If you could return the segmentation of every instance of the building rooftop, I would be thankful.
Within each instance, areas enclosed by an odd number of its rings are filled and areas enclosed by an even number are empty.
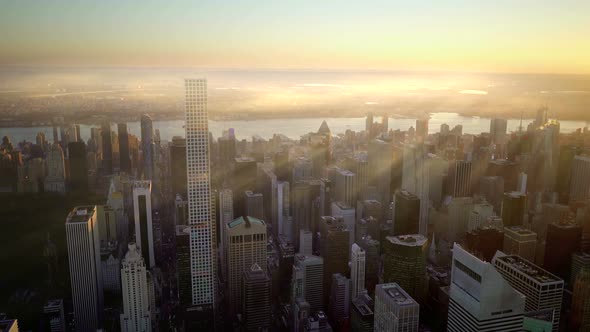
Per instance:
[[[540,283],[563,283],[563,280],[547,271],[524,259],[519,256],[515,255],[509,255],[507,256],[496,257],[496,259],[501,261],[507,264],[514,269]]]
[[[384,290],[386,295],[390,297],[397,304],[402,306],[411,305],[417,305],[416,301],[409,295],[405,291],[405,290],[396,283],[390,283],[386,284],[380,284],[375,287],[380,288]]]
[[[532,235],[536,236],[537,234],[534,232],[528,229],[524,228],[520,226],[509,226],[511,227],[506,227],[504,228],[505,232],[508,232],[515,233],[522,236],[528,236]]]
[[[151,189],[151,181],[149,180],[139,180],[133,182],[133,188],[146,189]]]
[[[90,206],[78,206],[72,209],[72,210],[68,215],[67,220],[66,218],[66,223],[80,223],[87,222],[92,215],[93,215],[96,208],[96,206],[92,205],[88,205]]]
[[[227,224],[229,228],[233,228],[239,225],[245,224],[246,227],[250,227],[253,224],[265,226],[265,222],[261,220],[254,217],[248,216],[243,216],[238,218]]]
[[[426,243],[427,239],[422,235],[418,234],[410,234],[410,235],[388,236],[385,239],[394,244],[409,246],[422,246]]]

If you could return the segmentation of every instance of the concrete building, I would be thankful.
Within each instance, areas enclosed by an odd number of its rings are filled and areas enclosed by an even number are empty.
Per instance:
[[[66,192],[65,181],[65,169],[64,154],[62,149],[60,145],[56,143],[51,145],[46,153],[46,158],[47,176],[45,177],[44,188],[44,192],[55,192],[63,194]]]
[[[133,184],[133,205],[134,213],[135,235],[135,242],[141,250],[141,256],[145,258],[146,265],[150,268],[155,267],[154,239],[152,217],[152,182],[148,180],[146,181],[135,181]]]
[[[393,235],[418,234],[420,229],[420,199],[415,195],[405,190],[399,190],[394,194],[393,225]]]
[[[514,289],[494,267],[491,263],[485,262],[470,254],[459,245],[455,243],[453,249],[453,259],[452,263],[449,308],[447,327],[448,332],[485,332],[500,331],[513,332],[522,331],[525,302],[525,296]]]
[[[553,331],[558,331],[560,318],[564,284],[563,280],[518,256],[507,256],[503,254],[497,254],[492,263],[496,269],[514,289],[526,296],[525,309],[526,312],[534,312],[544,310],[552,310],[553,316]]]
[[[537,241],[537,233],[519,226],[504,227],[504,243],[503,252],[509,255],[514,255],[519,256],[531,262],[535,262],[535,253]]]
[[[226,274],[228,278],[228,302],[230,305],[230,313],[236,314],[241,312],[242,298],[242,284],[243,274],[251,269],[255,263],[264,271],[266,271],[267,242],[266,233],[267,227],[263,220],[247,216],[245,217],[240,217],[227,224],[225,229],[227,247],[226,254],[227,270]]]
[[[216,236],[211,213],[211,197],[209,151],[209,138],[207,104],[207,83],[205,79],[185,79],[185,98],[185,131],[187,154],[187,176],[188,182],[187,189],[188,193],[190,236],[190,254],[192,283],[192,304],[209,308],[213,307],[216,302],[216,261],[215,242]]]
[[[396,283],[402,287],[406,292],[419,301],[422,299],[426,280],[426,261],[428,242],[427,238],[419,234],[409,234],[411,235],[388,236],[383,244],[383,282],[388,283]]]
[[[351,250],[351,266],[350,270],[351,280],[351,292],[352,290],[351,298],[355,299],[362,294],[365,290],[365,276],[366,254],[365,250],[357,244],[353,243]]]
[[[349,236],[349,232],[342,218],[338,218],[327,216],[320,217],[320,255],[324,261],[323,274],[324,272],[323,280],[324,284],[323,287],[325,291],[324,296],[324,303],[327,303],[330,295],[328,291],[331,287],[332,278],[333,274],[339,273],[344,275],[349,273],[348,262],[350,255]]]
[[[102,327],[103,302],[102,275],[100,269],[100,251],[98,226],[95,206],[80,206],[73,209],[68,215],[66,222],[66,234],[74,315],[76,331],[95,331]]]
[[[458,160],[449,164],[449,168],[448,175],[448,194],[454,197],[467,197],[471,196],[472,190],[472,163],[469,161],[462,160]]]
[[[145,263],[135,243],[130,243],[126,254],[120,271],[121,275],[123,302],[123,312],[120,316],[120,324],[122,332],[151,332],[151,328],[150,305],[148,297],[147,268]]]
[[[295,300],[301,298],[309,304],[309,313],[314,313],[324,309],[323,285],[323,273],[324,259],[318,256],[308,256],[297,254],[294,259],[292,283],[292,299]]]
[[[254,263],[249,270],[245,271],[243,275],[242,288],[242,309],[245,331],[250,331],[254,332],[269,329],[271,324],[271,309],[270,280],[267,275],[266,271],[262,270],[261,266],[256,263]]]
[[[331,288],[329,300],[330,317],[335,328],[340,329],[345,326],[349,320],[350,314],[350,305],[351,299],[350,294],[350,279],[339,273],[332,274]]]
[[[571,182],[570,189],[570,202],[583,201],[590,197],[590,156],[586,155],[578,155],[574,157],[572,164]]]
[[[417,332],[419,327],[419,304],[401,287],[395,283],[377,284],[375,291],[375,312],[374,331],[379,332]]]

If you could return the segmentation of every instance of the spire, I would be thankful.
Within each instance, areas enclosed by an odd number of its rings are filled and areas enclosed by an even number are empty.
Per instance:
[[[330,135],[331,133],[331,132],[325,120],[324,120],[321,125],[317,133],[320,134],[326,134]]]

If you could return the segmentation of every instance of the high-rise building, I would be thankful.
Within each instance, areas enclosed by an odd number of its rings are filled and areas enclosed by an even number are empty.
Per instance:
[[[102,123],[101,129],[102,151],[102,167],[105,173],[105,174],[109,175],[113,173],[113,146],[111,130],[110,122],[106,121]]]
[[[584,268],[577,276],[573,285],[573,293],[572,306],[571,323],[570,327],[572,331],[578,331],[583,332],[590,331],[590,268]]]
[[[153,179],[154,171],[153,140],[153,125],[152,120],[150,116],[146,114],[142,115],[140,120],[141,126],[141,148],[143,155],[143,170],[144,178],[149,180]],[[188,108],[189,102],[188,97],[186,101]]]
[[[492,143],[497,145],[501,145],[506,143],[507,123],[507,119],[492,118],[490,124],[490,134]]]
[[[44,192],[55,192],[64,194],[66,190],[65,185],[65,167],[63,150],[59,144],[56,143],[51,145],[46,153],[46,159],[47,175],[44,182]]]
[[[476,229],[484,227],[488,224],[488,220],[495,215],[493,211],[493,206],[484,200],[478,200],[474,202],[471,210],[467,227],[467,229],[461,229],[462,232],[468,231],[472,231]]]
[[[525,296],[514,289],[494,267],[491,263],[482,261],[465,250],[459,245],[455,243],[453,249],[453,258],[452,263],[448,319],[447,326],[447,332],[485,332],[500,331],[513,332],[522,331],[523,323],[523,316],[525,305]]]
[[[186,200],[187,194],[187,168],[186,139],[178,136],[174,136],[170,145],[170,175],[172,192],[175,194],[181,194]]]
[[[82,193],[88,191],[88,171],[86,149],[86,145],[82,142],[73,142],[67,145],[68,149],[69,175],[69,189],[75,192]]]
[[[314,313],[324,309],[324,304],[323,273],[324,259],[318,256],[308,256],[297,254],[294,259],[292,285],[292,299],[302,298],[309,303],[310,313]]]
[[[492,205],[496,214],[500,214],[504,191],[504,179],[499,176],[485,176],[480,179],[479,185],[479,195],[483,197],[488,202]]]
[[[547,229],[544,262],[543,267],[552,273],[565,280],[570,280],[571,262],[572,255],[579,250],[582,228],[572,221],[563,221],[549,224]]]
[[[64,308],[62,299],[54,299],[48,301],[43,308],[44,324],[48,331],[53,332],[66,332],[66,322],[64,314]]]
[[[178,276],[177,280],[178,296],[179,302],[181,306],[190,306],[192,303],[192,286],[190,258],[190,227],[186,224],[181,226],[176,226],[175,232],[176,252],[176,271]]]
[[[267,252],[266,245],[267,247],[266,235],[267,227],[263,220],[248,216],[244,217],[240,217],[225,225],[226,246],[226,254],[228,286],[228,302],[230,305],[230,312],[233,314],[241,313],[242,295],[241,285],[244,273],[251,269],[253,264],[257,264],[266,272],[267,263],[266,256]]]
[[[483,227],[467,232],[465,240],[467,250],[478,257],[486,261],[491,261],[497,251],[502,250],[504,242],[504,235],[503,231],[490,227]]]
[[[369,185],[374,187],[377,189],[378,199],[384,206],[388,206],[392,199],[391,190],[391,176],[393,164],[393,147],[391,143],[380,139],[376,139],[369,142],[368,153],[368,164],[371,170],[369,177]]]
[[[220,253],[223,266],[222,269],[223,273],[225,273],[227,264],[226,260],[225,251],[227,247],[225,232],[226,230],[226,225],[234,220],[233,205],[233,192],[229,189],[223,189],[219,191],[219,224],[218,228],[220,232]]]
[[[356,243],[353,243],[351,251],[351,284],[352,282],[351,289],[352,293],[350,298],[355,299],[362,294],[363,291],[365,291],[365,276],[366,254],[365,250]]]
[[[356,206],[357,194],[356,182],[355,178],[355,174],[349,170],[337,169],[334,175],[334,199],[347,205],[352,207]]]
[[[350,280],[340,273],[332,274],[331,288],[329,300],[330,317],[336,328],[339,329],[347,325],[350,315],[350,304],[351,300],[350,295]]]
[[[569,198],[571,202],[583,201],[590,198],[590,156],[586,155],[578,155],[574,157],[572,164],[571,181],[570,190],[570,194]]]
[[[401,188],[415,195],[419,198],[420,202],[419,227],[419,233],[426,236],[428,232],[428,220],[430,200],[429,196],[430,190],[430,161],[427,157],[427,153],[426,146],[422,144],[406,144],[403,146],[402,171]]]
[[[447,239],[451,242],[458,242],[464,237],[466,232],[468,229],[469,222],[474,206],[474,199],[470,197],[458,197],[452,199],[448,205],[448,213],[449,217],[447,229]]]
[[[553,310],[553,331],[558,331],[563,293],[564,281],[530,262],[518,256],[507,256],[502,254],[496,256],[492,262],[497,270],[511,286],[519,292],[526,296],[525,309],[526,312],[532,312],[544,310]]]
[[[352,299],[351,311],[351,315],[350,324],[352,332],[374,332],[374,302],[365,290],[359,297]]]
[[[270,327],[271,310],[270,293],[270,280],[267,275],[266,271],[262,269],[260,265],[254,263],[251,268],[244,272],[242,284],[242,303],[245,331],[252,331],[252,332],[264,330]]]
[[[504,226],[506,227],[513,226],[522,226],[524,222],[525,215],[526,209],[526,195],[519,192],[514,191],[505,193],[502,204],[502,210],[501,214]]]
[[[426,275],[426,260],[428,241],[425,237],[419,234],[407,234],[409,235],[392,236],[388,236],[383,244],[383,282],[388,283],[394,282],[400,285],[406,292],[419,301],[422,299],[425,287]]]
[[[374,331],[379,332],[417,332],[419,325],[419,304],[401,287],[395,283],[377,284],[375,291]]]
[[[323,280],[324,284],[323,288],[325,291],[324,295],[326,304],[330,294],[327,291],[331,289],[332,275],[337,273],[344,274],[348,274],[348,262],[350,249],[349,242],[349,232],[342,218],[338,218],[327,216],[322,216],[320,222],[320,255],[324,261],[324,265],[323,269],[324,273]]]
[[[583,268],[590,269],[590,253],[584,252],[577,252],[572,255],[572,261],[570,277],[569,282],[570,280],[570,286],[574,284],[578,274]]]
[[[417,119],[416,122],[416,141],[423,143],[428,137],[428,125],[429,119]]]
[[[420,199],[415,195],[405,190],[400,190],[395,192],[394,199],[393,226],[393,235],[418,234],[420,229]]]
[[[252,191],[256,189],[257,169],[257,164],[255,158],[245,157],[238,157],[234,159],[234,164],[233,173],[231,177],[232,186],[232,190],[234,194],[234,215],[238,216],[244,214],[245,208],[245,197],[243,193],[248,190]]]
[[[448,194],[454,197],[467,197],[471,196],[472,190],[472,180],[473,176],[472,163],[471,161],[459,160],[450,163],[448,173]]]
[[[138,245],[140,249],[142,257],[145,257],[145,262],[149,269],[155,266],[154,239],[152,217],[152,186],[151,181],[147,180],[148,181],[135,181],[133,184],[133,201],[135,232],[135,241]]]
[[[379,265],[381,252],[380,243],[378,240],[374,239],[370,237],[366,237],[360,241],[359,245],[365,252],[366,259],[365,270],[365,288],[369,294],[373,294],[375,287],[379,281]]]
[[[95,206],[77,206],[69,213],[65,223],[72,295],[75,325],[75,331],[95,331],[102,327],[103,303],[102,275],[100,269],[100,247],[98,225]]]
[[[313,254],[313,234],[310,230],[306,230],[302,229],[301,231],[300,229],[299,242],[299,254],[307,255],[308,256]]]
[[[202,306],[209,305],[214,306],[216,299],[216,255],[214,250],[215,228],[212,221],[211,205],[211,197],[209,163],[209,142],[207,100],[207,87],[205,79],[185,79],[186,99],[185,103],[186,115],[185,127],[186,131],[187,159],[187,175],[188,183],[187,187],[189,208],[189,224],[191,228],[190,244],[191,254],[192,298],[192,304]]]
[[[292,231],[292,227],[288,227],[289,225],[290,211],[290,187],[289,182],[284,182],[282,181],[277,183],[277,197],[276,201],[277,205],[277,220],[276,225],[273,225],[273,229],[275,232],[275,238],[282,234],[291,240],[293,239]]]
[[[122,266],[120,272],[122,288],[123,302],[123,312],[120,316],[120,322],[121,330],[125,332],[138,331],[151,332],[150,304],[148,297],[147,269],[143,259],[135,243],[128,244],[128,250],[122,262]]]
[[[344,204],[340,202],[332,202],[332,208],[331,217],[337,217],[342,218],[347,230],[348,230],[349,240],[348,244],[349,248],[355,240],[355,209]]]
[[[131,161],[130,154],[131,156],[129,141],[129,136],[126,123],[120,123],[116,126],[118,127],[119,151],[119,163],[121,171],[130,174],[131,172]]]
[[[537,241],[537,233],[519,226],[513,226],[511,227],[504,227],[504,239],[503,252],[509,255],[516,255],[534,263],[535,259],[535,253]]]
[[[259,219],[264,220],[264,214],[263,195],[260,193],[255,193],[249,190],[244,192],[244,205],[245,209],[242,215],[253,217]]]

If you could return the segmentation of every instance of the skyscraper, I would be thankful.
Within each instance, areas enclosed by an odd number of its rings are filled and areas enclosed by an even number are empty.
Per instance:
[[[133,205],[134,213],[135,235],[135,242],[138,244],[141,251],[141,256],[145,258],[146,265],[150,268],[155,266],[154,241],[152,217],[152,186],[151,181],[135,181],[133,184]]]
[[[573,254],[579,250],[582,228],[573,221],[562,221],[549,224],[547,229],[544,262],[544,268],[565,280],[569,280],[571,269],[571,259]]]
[[[496,331],[515,332],[522,331],[523,323],[523,316],[525,305],[525,296],[514,289],[495,268],[492,264],[483,261],[474,256],[455,243],[453,249],[453,259],[452,264],[448,320],[447,331],[452,332],[489,332]]]
[[[492,143],[497,145],[501,145],[506,143],[507,123],[506,119],[493,118],[490,122],[490,134]]]
[[[430,164],[426,152],[425,146],[422,144],[411,145],[413,144],[407,144],[403,146],[402,171],[401,189],[405,190],[415,195],[420,199],[419,230],[419,234],[427,235],[428,231],[428,219],[430,200],[429,196],[430,190]]]
[[[590,156],[586,155],[579,155],[574,157],[572,164],[572,169],[570,191],[570,202],[584,201],[586,199],[590,197]]]
[[[185,100],[186,117],[185,125],[187,144],[187,165],[189,216],[189,224],[191,228],[190,244],[191,252],[192,298],[193,305],[215,305],[216,296],[215,291],[215,268],[216,260],[214,250],[215,233],[211,217],[210,177],[209,168],[209,142],[207,100],[207,85],[205,79],[185,79],[186,101]]]
[[[310,309],[310,313],[314,313],[324,309],[323,292],[327,290],[323,290],[323,272],[324,260],[318,256],[308,256],[297,254],[294,259],[292,285],[292,299],[302,298],[309,303]]]
[[[416,139],[417,141],[422,143],[423,142],[427,139],[428,135],[428,125],[429,119],[417,119],[416,122]]]
[[[270,280],[267,275],[266,271],[262,269],[260,265],[254,263],[251,268],[244,272],[242,286],[242,309],[245,325],[245,331],[250,331],[254,332],[270,328],[271,308]]]
[[[448,182],[449,186],[448,190],[448,194],[454,197],[466,197],[471,196],[472,188],[472,164],[470,161],[459,160],[451,162],[449,166],[448,177]]]
[[[245,209],[243,213],[244,216],[250,216],[259,219],[264,220],[264,208],[263,195],[260,193],[255,193],[249,190],[243,193],[244,197],[244,205]]]
[[[395,192],[394,199],[393,228],[393,235],[417,234],[420,230],[420,199],[415,195],[405,190],[400,190]]]
[[[320,254],[324,261],[324,275],[323,280],[324,284],[323,288],[325,291],[324,295],[326,304],[330,293],[327,291],[331,289],[332,275],[338,273],[347,274],[348,270],[348,263],[350,247],[349,244],[349,232],[342,218],[338,218],[327,216],[322,216],[320,222],[320,232],[321,236],[320,245]]]
[[[102,275],[100,269],[100,247],[98,225],[95,206],[77,206],[69,213],[66,222],[66,233],[74,315],[76,331],[95,331],[102,326],[103,302]]]
[[[119,162],[121,171],[130,174],[131,172],[131,164],[129,140],[129,136],[126,123],[119,123],[117,126],[118,128],[119,150],[120,160]]]
[[[181,194],[185,200],[187,196],[187,168],[186,139],[178,136],[174,136],[170,145],[170,172],[172,192],[175,194]]]
[[[375,291],[375,313],[374,332],[417,332],[419,325],[419,304],[401,287],[395,283],[377,284]]]
[[[68,144],[69,180],[69,189],[75,192],[82,193],[88,191],[88,172],[86,150],[86,145],[82,142],[73,142]]]
[[[366,254],[364,249],[355,243],[353,243],[351,251],[351,289],[352,293],[351,298],[356,299],[365,289],[365,276]]]
[[[349,319],[350,311],[350,304],[351,300],[350,293],[350,280],[340,273],[332,274],[331,281],[331,288],[329,300],[330,317],[338,329],[346,325],[346,323]]]
[[[351,312],[351,320],[350,318],[351,331],[356,332],[374,332],[374,302],[365,290],[359,297],[352,299]]]
[[[151,330],[150,305],[148,297],[148,293],[147,272],[145,263],[135,243],[130,243],[120,270],[123,300],[123,312],[120,316],[120,324],[122,332],[133,332],[137,331],[150,332]]]
[[[141,147],[143,155],[143,170],[144,178],[149,180],[153,179],[154,170],[153,169],[154,165],[153,146],[153,127],[152,120],[150,116],[146,114],[141,116]],[[196,99],[187,97],[186,102],[187,112],[189,105],[189,99],[192,106],[193,102],[196,105],[200,99]],[[188,113],[187,115],[187,132],[188,130]],[[205,101],[206,104],[206,98]]]
[[[526,296],[525,309],[526,312],[533,312],[543,310],[552,310],[553,314],[553,331],[558,331],[559,325],[564,284],[563,280],[518,256],[507,256],[502,254],[496,256],[492,262],[496,269],[513,288]]]
[[[51,145],[46,153],[46,157],[47,175],[44,182],[44,191],[49,192],[55,192],[64,194],[66,190],[65,185],[65,167],[63,150],[59,144],[56,143]]]
[[[574,330],[578,329],[578,331],[583,332],[590,331],[590,268],[584,268],[577,276],[573,285],[572,314],[570,329]]]
[[[355,174],[349,170],[337,169],[335,173],[334,184],[335,193],[334,194],[334,199],[347,205],[352,207],[356,206],[357,197],[357,190],[355,178]]]
[[[535,260],[535,253],[537,241],[537,234],[530,230],[518,226],[504,227],[504,243],[503,250],[506,254],[519,256],[529,261],[534,262]]]
[[[369,185],[375,187],[379,196],[379,200],[384,206],[388,206],[392,199],[391,190],[391,176],[393,164],[393,147],[391,143],[380,139],[376,139],[369,142],[368,153],[368,164],[371,169],[369,176]]]
[[[401,286],[406,292],[419,301],[422,299],[424,287],[426,279],[426,260],[428,240],[424,236],[417,234],[409,234],[411,235],[388,236],[383,246],[383,252],[384,256],[383,261],[383,281],[387,283],[395,282]]]
[[[113,173],[113,146],[111,132],[110,122],[106,121],[102,123],[101,129],[102,151],[102,167],[105,173],[105,174],[109,175]]]
[[[244,216],[246,217],[240,217],[225,225],[226,246],[226,254],[228,286],[228,302],[230,305],[230,313],[235,314],[241,312],[242,296],[241,285],[244,273],[251,269],[253,264],[257,264],[264,271],[266,271],[266,244],[267,246],[266,236],[267,226],[262,220],[252,217]]]
[[[526,195],[519,192],[514,191],[505,193],[502,205],[502,210],[501,214],[504,226],[506,227],[513,226],[523,226],[526,209]]]

